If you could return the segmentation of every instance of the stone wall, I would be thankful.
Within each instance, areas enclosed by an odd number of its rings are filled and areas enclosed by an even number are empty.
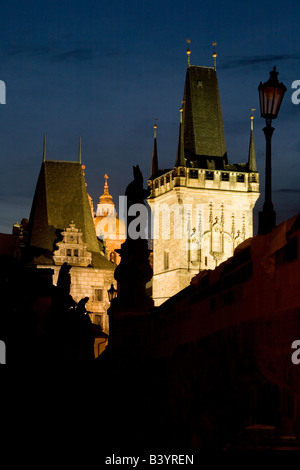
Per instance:
[[[222,264],[214,270],[198,274],[184,291],[156,309],[151,319],[151,355],[156,362],[162,365],[159,380],[165,381],[166,399],[162,406],[167,412],[166,422],[172,431],[172,442],[200,449],[221,448],[245,427],[256,424],[277,426],[288,435],[300,437],[300,366],[292,362],[292,343],[300,336],[300,307],[299,284],[300,250],[300,218],[295,217],[275,228],[270,234],[246,240],[237,250],[234,257]],[[161,386],[157,400],[163,395]]]

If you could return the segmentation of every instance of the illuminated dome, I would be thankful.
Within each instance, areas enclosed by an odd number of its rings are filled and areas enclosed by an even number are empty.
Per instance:
[[[104,179],[105,178],[104,192],[102,196],[100,196],[94,221],[97,237],[105,241],[108,258],[116,264],[120,261],[119,254],[114,251],[120,248],[126,238],[125,221],[118,219],[112,196],[109,194],[107,181],[108,177],[105,173]]]
[[[109,194],[107,180],[109,175],[105,174],[104,179],[105,177],[104,192],[101,197],[100,195],[98,206],[97,204],[96,218],[99,216],[105,216],[110,215],[114,216],[115,214],[115,204],[114,204],[112,196]]]

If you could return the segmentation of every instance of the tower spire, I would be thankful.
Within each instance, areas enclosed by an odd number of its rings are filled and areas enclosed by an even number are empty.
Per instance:
[[[188,67],[190,67],[190,56],[191,52],[189,48],[189,45],[188,48],[186,51],[188,63]],[[190,39],[186,39],[187,44],[190,44],[191,40]]]
[[[151,174],[150,178],[153,179],[157,175],[158,169],[158,163],[157,144],[156,132],[157,130],[157,123],[158,119],[156,117],[154,127],[154,141],[152,158],[151,173]]]
[[[184,127],[183,123],[184,101],[182,101],[182,106],[180,109],[180,118],[179,135],[178,142],[177,155],[176,160],[175,167],[184,166],[185,166],[184,153]]]
[[[254,118],[253,113],[255,111],[255,107],[251,109],[250,124],[250,140],[249,144],[248,163],[248,167],[249,171],[253,172],[257,172],[256,158],[255,151],[254,141],[253,126],[253,122]]]
[[[213,54],[212,54],[214,61],[214,70],[216,70],[216,61],[217,55],[216,50],[217,42],[214,41],[212,44],[214,48]]]
[[[44,134],[43,147],[43,162],[47,161],[46,160],[46,134]]]
[[[79,152],[78,157],[78,161],[81,165],[81,137],[79,137]]]

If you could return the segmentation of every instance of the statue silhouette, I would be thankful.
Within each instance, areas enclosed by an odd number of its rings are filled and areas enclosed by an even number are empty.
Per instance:
[[[150,195],[150,188],[144,189],[143,186],[143,176],[139,167],[139,165],[133,166],[134,179],[127,187],[124,195],[128,197],[127,202],[129,208],[133,204],[139,203],[141,204],[145,204],[144,200]]]

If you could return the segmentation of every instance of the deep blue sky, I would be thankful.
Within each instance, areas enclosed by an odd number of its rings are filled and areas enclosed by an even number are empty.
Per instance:
[[[132,179],[132,165],[139,163],[146,181],[149,176],[153,143],[153,122],[158,117],[158,145],[159,165],[164,168],[173,167],[176,155],[180,105],[182,100],[186,67],[186,37],[191,39],[191,64],[212,66],[212,42],[217,40],[217,68],[228,156],[231,163],[247,161],[251,108],[256,108],[254,125],[257,162],[261,177],[261,189],[263,194],[265,147],[263,131],[264,121],[260,118],[257,87],[260,81],[268,80],[270,70],[276,65],[279,72],[279,78],[288,88],[278,119],[273,122],[275,129],[272,140],[273,154],[273,199],[279,222],[300,211],[300,107],[292,104],[291,82],[300,79],[300,2],[256,0],[250,2],[198,0],[124,1],[27,1],[0,1],[0,80],[5,81],[7,103],[0,106],[1,120],[0,137],[1,159],[0,186],[0,232],[10,233],[13,223],[29,216],[34,191],[42,160],[43,133],[47,134],[47,159],[77,160],[79,135],[82,137],[82,161],[86,166],[87,187],[96,207],[99,197],[103,192],[104,174],[109,173],[109,189],[117,203],[118,194],[124,194],[126,186]]]

